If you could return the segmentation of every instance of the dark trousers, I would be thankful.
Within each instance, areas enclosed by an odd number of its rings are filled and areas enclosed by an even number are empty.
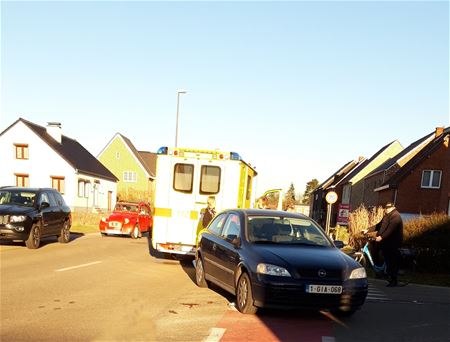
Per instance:
[[[374,240],[370,240],[368,243],[369,251],[372,258],[372,260],[376,266],[381,266],[383,263],[383,257],[381,254],[381,250],[379,244],[379,243]]]
[[[400,253],[398,248],[383,248],[382,250],[384,257],[387,269],[387,273],[390,278],[391,281],[397,281],[398,271],[399,271],[400,259]]]

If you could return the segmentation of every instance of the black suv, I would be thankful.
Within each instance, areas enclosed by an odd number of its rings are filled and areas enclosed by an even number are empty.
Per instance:
[[[71,212],[60,193],[56,189],[45,188],[0,187],[0,240],[23,240],[29,249],[35,249],[39,247],[41,238],[49,236],[57,236],[59,242],[66,243],[70,240]]]

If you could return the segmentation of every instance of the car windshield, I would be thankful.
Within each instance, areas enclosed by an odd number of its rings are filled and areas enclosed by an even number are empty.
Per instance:
[[[115,207],[115,211],[130,212],[138,212],[138,206],[137,204],[127,203],[117,203]]]
[[[285,218],[281,217],[255,216],[248,217],[247,232],[249,241],[253,243],[266,244],[278,244],[320,246],[331,246],[330,242],[326,237],[321,228],[312,220],[305,218]]]
[[[24,206],[29,207],[33,207],[36,195],[37,194],[32,192],[26,191],[18,191],[4,190],[0,190],[0,205],[11,205],[11,204]]]

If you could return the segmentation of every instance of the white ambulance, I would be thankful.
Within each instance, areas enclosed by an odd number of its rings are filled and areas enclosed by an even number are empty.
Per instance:
[[[177,148],[161,147],[157,153],[156,178],[154,202],[154,217],[150,253],[156,257],[194,255],[201,211],[206,207],[208,196],[214,196],[216,204],[216,213],[228,208],[251,208],[254,203],[254,179],[257,174],[254,168],[249,164],[243,161],[238,153],[213,150],[201,150],[185,148]]]

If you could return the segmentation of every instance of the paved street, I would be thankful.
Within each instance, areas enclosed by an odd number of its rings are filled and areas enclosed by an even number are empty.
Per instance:
[[[348,341],[441,341],[450,340],[448,316],[450,318],[450,289],[411,285],[401,288],[386,288],[383,281],[371,280],[368,299],[363,309],[350,318],[339,319],[325,312],[300,312],[263,310],[257,315],[242,315],[233,308],[233,297],[215,287],[211,289],[199,289],[194,282],[194,270],[191,263],[156,259],[149,256],[146,237],[139,240],[117,237],[101,237],[98,233],[85,236],[74,235],[70,244],[61,245],[54,239],[47,239],[39,250],[29,250],[17,243],[4,243],[0,245],[1,275],[1,341],[54,341],[58,340],[79,341]]]

